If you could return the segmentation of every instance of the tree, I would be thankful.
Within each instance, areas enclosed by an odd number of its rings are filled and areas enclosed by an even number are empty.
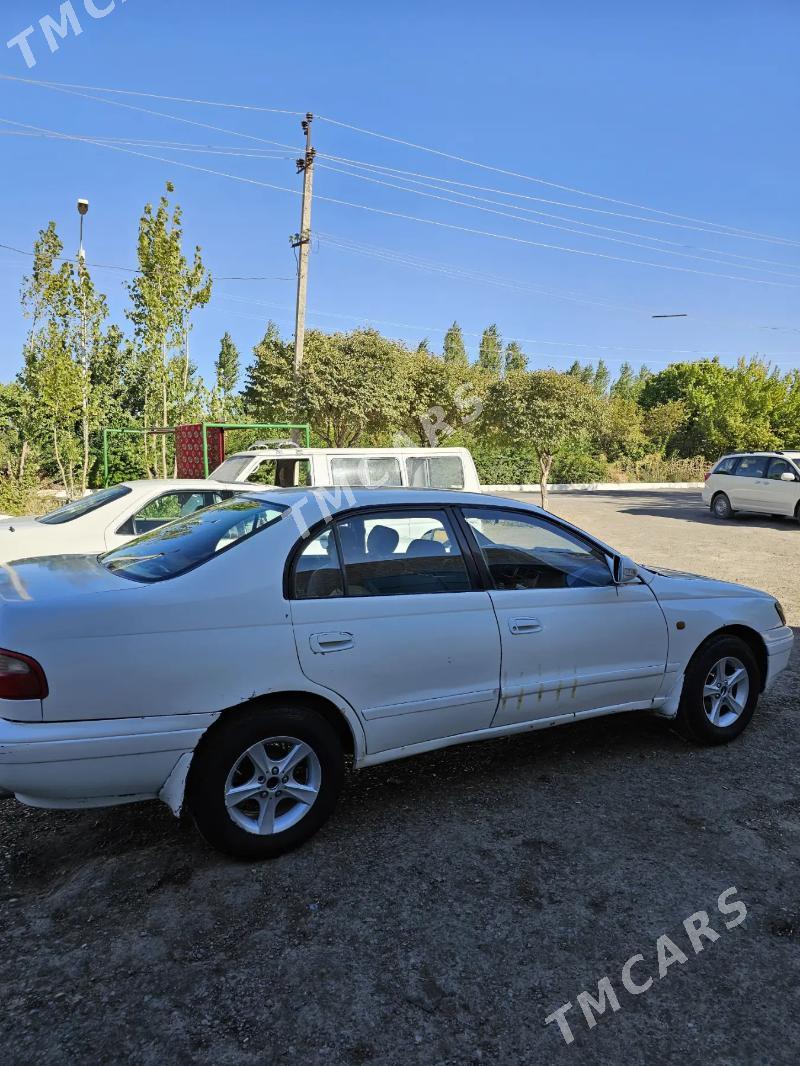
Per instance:
[[[501,371],[502,357],[502,340],[497,325],[493,324],[484,331],[481,339],[479,352],[478,365],[493,376],[499,376]]]
[[[430,347],[429,339],[427,337],[422,339],[418,345],[416,350],[418,354],[422,354],[428,356],[432,356],[433,353]]]
[[[107,341],[104,331],[107,309],[105,297],[97,293],[88,270],[82,260],[77,266],[63,259],[63,245],[52,221],[35,242],[32,274],[23,281],[22,301],[24,314],[32,320],[24,351],[24,367],[18,379],[32,401],[29,408],[35,432],[46,441],[60,479],[70,495],[83,494],[88,486],[92,432],[97,429],[103,414],[102,397],[94,379]]]
[[[443,349],[443,358],[446,363],[465,367],[469,365],[469,361],[464,343],[463,334],[461,328],[455,320],[445,335]]]
[[[517,371],[523,371],[527,369],[528,360],[521,347],[516,341],[512,341],[507,345],[505,353],[504,369],[506,373]]]
[[[225,332],[221,340],[219,354],[215,363],[216,380],[213,397],[214,418],[218,421],[223,421],[233,416],[235,404],[234,395],[238,385],[240,374],[240,357],[239,352],[229,332]]]
[[[296,386],[293,369],[293,348],[291,344],[283,340],[277,325],[269,320],[263,339],[253,348],[253,360],[246,370],[245,386],[242,399],[248,415],[262,422],[289,423],[299,422],[301,413],[297,408]]]
[[[348,333],[325,334],[315,330],[306,335],[306,352],[299,381],[301,407],[327,445],[333,447],[353,447],[367,434],[373,438],[388,433],[399,425],[408,406],[407,379],[402,360],[408,356],[406,350],[371,329],[358,329]]]
[[[556,453],[580,433],[592,431],[597,422],[599,401],[593,389],[573,374],[545,370],[530,372],[512,372],[491,385],[488,393],[485,416],[502,442],[522,450],[532,447],[540,465],[540,483],[543,507],[547,507],[550,470]]]
[[[141,356],[141,368],[145,376],[144,428],[181,421],[198,409],[202,396],[189,352],[192,311],[208,303],[211,295],[212,282],[203,265],[200,247],[195,248],[192,263],[188,262],[182,251],[183,233],[181,207],[170,207],[169,196],[175,189],[169,181],[156,209],[146,203],[140,222],[138,244],[139,273],[128,286],[132,307],[126,313],[133,324],[135,340]],[[161,474],[167,477],[167,452],[166,437],[162,435]]]

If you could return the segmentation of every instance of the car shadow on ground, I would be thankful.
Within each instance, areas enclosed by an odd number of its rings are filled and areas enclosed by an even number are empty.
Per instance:
[[[621,507],[619,512],[636,516],[667,518],[684,521],[689,521],[721,527],[741,524],[751,528],[767,528],[782,531],[796,531],[797,523],[789,517],[737,512],[731,519],[724,521],[714,518],[707,507],[696,493],[669,492],[669,494],[637,495],[632,506]]]

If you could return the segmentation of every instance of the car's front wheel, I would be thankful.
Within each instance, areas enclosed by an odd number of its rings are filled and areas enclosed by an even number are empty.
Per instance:
[[[734,512],[729,499],[726,494],[720,492],[715,495],[711,503],[711,511],[714,516],[719,519],[726,520],[733,517]]]
[[[332,813],[343,784],[344,760],[342,747],[333,727],[317,712],[290,705],[235,711],[215,725],[203,739],[195,755],[187,784],[187,805],[201,834],[213,847],[236,858],[253,861],[275,857],[297,847],[317,831]]]
[[[761,686],[761,678],[758,664],[749,645],[739,637],[722,635],[710,640],[698,650],[687,668],[678,716],[678,724],[684,733],[699,743],[718,744],[732,740],[744,730],[753,716]]]

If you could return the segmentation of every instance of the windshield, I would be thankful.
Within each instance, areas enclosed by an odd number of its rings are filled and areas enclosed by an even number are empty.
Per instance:
[[[112,572],[138,581],[153,582],[177,576],[204,563],[218,554],[279,520],[286,507],[244,496],[237,496],[220,504],[201,510],[165,525],[119,548],[100,556],[100,561]]]
[[[244,472],[253,460],[253,456],[245,456],[243,457],[233,457],[226,460],[211,473],[209,477],[213,480],[230,483],[242,480]]]
[[[111,488],[104,489],[64,506],[37,519],[40,523],[57,525],[72,521],[88,514],[110,503],[123,497],[131,492],[131,487],[124,485],[119,485]]]

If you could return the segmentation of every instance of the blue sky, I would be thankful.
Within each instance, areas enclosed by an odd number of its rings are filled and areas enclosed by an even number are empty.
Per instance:
[[[727,362],[759,351],[786,368],[800,365],[800,224],[797,211],[798,7],[789,0],[648,4],[420,2],[280,5],[247,0],[234,4],[126,0],[101,19],[88,17],[84,0],[73,0],[83,33],[65,38],[51,55],[38,22],[58,12],[60,0],[6,0],[0,13],[0,36],[5,42],[33,24],[29,42],[37,64],[29,71],[18,47],[0,49],[0,74],[314,113],[521,174],[718,225],[684,229],[503,196],[507,191],[666,222],[678,220],[470,166],[316,119],[313,132],[319,153],[313,226],[320,234],[311,259],[310,324],[332,330],[370,323],[414,345],[426,335],[436,349],[452,319],[460,321],[473,351],[482,328],[497,321],[505,340],[519,339],[535,366],[565,367],[573,357],[662,365],[669,360],[718,351]],[[299,196],[88,144],[0,134],[2,193],[0,243],[30,250],[37,231],[54,218],[70,252],[77,246],[76,198],[91,200],[86,243],[90,262],[133,267],[138,215],[171,178],[184,211],[187,242],[198,243],[213,274],[268,277],[264,282],[218,281],[211,304],[196,316],[192,352],[204,374],[210,374],[221,334],[229,329],[246,359],[271,316],[290,335],[293,326],[294,262],[288,239],[299,227]],[[298,191],[293,161],[302,143],[297,116],[232,110],[125,96],[107,98],[250,135],[247,139],[31,85],[1,81],[0,117],[72,135],[270,150],[255,137],[298,147],[266,158],[204,154],[163,147],[138,150]],[[467,190],[487,211],[435,200],[325,169],[327,154],[502,191]],[[16,373],[26,328],[17,297],[26,258],[0,248],[0,377]],[[94,275],[118,321],[125,308],[124,274],[100,269]],[[328,202],[323,196],[448,224],[438,227]],[[527,215],[580,233],[524,222],[520,207],[558,214],[563,221]],[[722,236],[719,225],[783,238],[783,243]],[[671,270],[600,257],[612,256],[686,268]],[[397,262],[398,255],[434,264],[426,271]],[[652,313],[686,312],[687,318],[654,321]],[[486,237],[449,227],[466,227],[514,238]],[[580,221],[628,232],[588,231]],[[557,244],[573,251],[536,247],[523,241]]]

